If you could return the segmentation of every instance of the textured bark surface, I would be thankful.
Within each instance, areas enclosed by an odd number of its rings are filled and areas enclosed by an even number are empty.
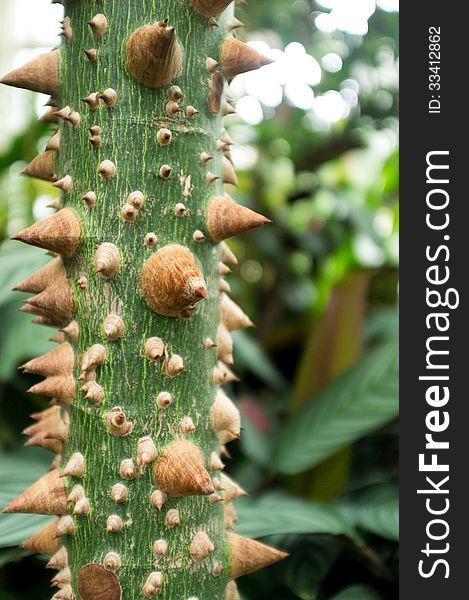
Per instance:
[[[223,129],[222,115],[234,112],[223,96],[224,79],[220,67],[230,76],[270,62],[231,36],[232,7],[214,19],[229,1],[71,0],[65,2],[64,37],[57,64],[57,51],[38,58],[3,78],[3,83],[40,91],[58,90],[51,119],[60,123],[45,151],[25,169],[24,174],[52,181],[62,192],[58,212],[15,235],[15,239],[59,253],[50,264],[16,286],[18,291],[35,293],[22,309],[36,315],[36,322],[60,328],[57,349],[22,366],[46,378],[29,391],[50,396],[56,406],[31,416],[37,422],[26,429],[29,445],[39,445],[58,453],[53,470],[4,508],[9,512],[32,512],[60,515],[60,519],[24,544],[31,551],[57,551],[48,566],[61,569],[52,582],[60,588],[54,598],[65,600],[131,600],[154,596],[167,600],[237,599],[236,585],[229,580],[279,560],[284,554],[257,542],[227,534],[238,518],[231,502],[246,492],[220,472],[222,445],[240,436],[239,412],[219,386],[236,378],[226,365],[233,363],[230,330],[252,326],[250,319],[225,295],[229,287],[221,277],[229,271],[223,261],[237,261],[222,240],[269,221],[224,196],[224,183],[237,183],[230,159],[231,139]]]
[[[75,577],[81,565],[101,561],[110,550],[119,554],[123,563],[118,573],[124,599],[142,598],[142,586],[154,568],[153,542],[163,537],[168,543],[167,558],[158,566],[165,576],[160,597],[166,599],[201,598],[222,598],[228,578],[228,558],[221,503],[212,504],[206,496],[168,499],[160,511],[149,503],[154,486],[151,467],[130,482],[119,477],[120,462],[131,457],[136,463],[137,439],[150,435],[160,453],[171,440],[180,437],[178,425],[183,416],[191,416],[196,429],[185,437],[196,442],[207,460],[219,445],[211,426],[210,409],[215,391],[210,375],[216,363],[216,349],[204,350],[204,339],[215,338],[219,319],[218,250],[207,237],[202,243],[193,241],[194,230],[205,230],[205,207],[211,197],[222,190],[222,179],[208,185],[206,178],[207,166],[200,163],[200,154],[204,151],[215,157],[210,162],[211,171],[221,175],[221,153],[214,149],[222,127],[221,116],[212,114],[207,103],[210,78],[205,66],[206,56],[217,56],[227,15],[219,19],[220,28],[208,28],[206,18],[195,13],[187,2],[108,0],[102,3],[87,1],[67,2],[66,13],[70,18],[73,36],[62,45],[60,104],[81,112],[80,127],[62,121],[58,174],[72,176],[73,190],[63,200],[77,211],[82,220],[83,242],[76,256],[65,263],[72,282],[86,276],[88,284],[85,290],[75,284],[76,318],[81,327],[76,347],[78,356],[96,343],[105,345],[107,352],[105,363],[97,369],[97,380],[106,394],[98,409],[80,393],[70,409],[71,417],[70,436],[64,461],[77,450],[85,456],[85,474],[82,483],[91,506],[90,515],[76,519],[76,534],[67,538],[71,570]],[[208,299],[199,303],[191,320],[159,316],[151,310],[138,290],[141,268],[154,249],[144,246],[144,238],[151,231],[159,238],[154,250],[170,243],[182,244],[196,256],[207,283]],[[170,84],[179,86],[184,96],[179,103],[183,111],[172,118],[165,114],[169,85],[152,90],[137,83],[127,74],[124,58],[124,44],[132,32],[141,26],[168,18],[184,51],[182,74]],[[163,340],[169,353],[183,357],[184,371],[176,377],[167,376],[161,362],[148,361],[143,351],[146,339],[156,336]],[[93,258],[99,244],[110,241],[120,249],[121,267],[115,278],[103,279],[93,267]],[[104,424],[104,414],[115,406],[120,406],[134,427],[130,435],[122,437],[111,435]],[[193,537],[201,529],[208,534],[215,547],[210,559],[196,566],[188,551]],[[117,92],[117,104],[109,109],[102,101],[96,110],[89,109],[80,99],[109,88]],[[108,314],[120,314],[125,325],[123,338],[107,342],[102,325]],[[138,189],[146,200],[134,223],[120,217],[128,196]],[[108,32],[95,38],[87,23],[100,8],[108,20]],[[111,498],[111,487],[120,481],[129,488],[129,501],[117,505]],[[116,175],[107,181],[98,174],[100,162],[110,159],[116,166]],[[107,517],[117,513],[125,525],[120,533],[106,532]],[[95,150],[88,140],[90,127],[100,126],[102,145]],[[172,132],[172,143],[162,147],[157,141],[157,131],[164,126]],[[158,393],[168,391],[174,400],[168,408],[160,409],[155,405]],[[166,512],[178,508],[181,524],[170,528],[165,525]],[[88,191],[96,192],[96,205],[88,210],[81,197]],[[96,62],[90,62],[83,51],[92,47],[97,50]],[[160,178],[160,168],[167,163],[171,168],[170,179]],[[184,108],[190,104],[200,112],[193,118],[186,117]],[[183,217],[175,215],[176,203],[183,203],[188,210]],[[211,574],[216,561],[225,564],[220,576]]]

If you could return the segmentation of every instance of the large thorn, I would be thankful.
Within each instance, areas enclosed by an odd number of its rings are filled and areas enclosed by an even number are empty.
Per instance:
[[[214,431],[218,433],[224,431],[229,432],[230,441],[240,437],[241,426],[241,422],[239,410],[237,408],[228,396],[219,388],[211,409],[211,413],[212,423]]]
[[[43,310],[57,318],[71,318],[74,311],[74,305],[73,288],[67,280],[59,285],[53,285],[36,295],[28,299],[26,302],[31,305]]]
[[[209,475],[204,465],[202,455],[199,449],[193,443],[183,440],[176,440],[168,445],[156,461],[154,467],[154,475],[155,483],[159,489],[174,497],[194,495],[210,495],[215,491]]]
[[[248,328],[254,326],[252,322],[244,312],[227,294],[223,294],[221,301],[221,321],[228,331],[233,331],[239,329]]]
[[[10,513],[31,513],[49,515],[63,515],[68,513],[67,493],[63,479],[60,478],[58,470],[54,469],[42,477],[10,503],[3,510],[3,512]]]
[[[31,552],[42,554],[54,555],[58,549],[58,540],[54,538],[56,530],[58,519],[55,519],[47,524],[31,537],[22,544],[22,547]]]
[[[230,557],[231,577],[235,579],[273,564],[285,558],[288,554],[254,540],[240,536],[234,533],[230,532],[228,536],[230,548]]]
[[[37,294],[45,290],[48,286],[66,281],[66,272],[61,257],[56,257],[30,276],[22,281],[13,288],[15,291],[19,291]]]
[[[59,375],[61,376],[52,376],[45,379],[27,390],[27,392],[54,398],[61,403],[66,404],[70,404],[74,400],[76,393],[75,379],[72,376]]]
[[[58,72],[59,62],[59,54],[57,50],[40,55],[21,67],[8,73],[0,82],[7,85],[56,96],[59,90],[59,76]]]
[[[270,64],[275,61],[267,57],[248,45],[233,37],[226,37],[222,44],[220,55],[220,65],[227,79],[231,79],[239,74],[254,70],[266,65]]]
[[[68,342],[64,342],[47,353],[29,361],[20,367],[23,371],[40,375],[46,377],[60,375],[73,375],[74,355],[72,346]]]
[[[55,252],[67,257],[73,256],[78,248],[80,243],[81,233],[81,227],[80,222],[75,212],[69,208],[64,208],[54,214],[39,221],[15,235],[12,239],[21,241],[25,243]]]
[[[175,27],[169,27],[166,19],[153,25],[148,25],[141,27],[134,31],[126,43],[125,50],[126,61],[129,72],[136,81],[147,87],[158,87],[169,83],[179,74],[182,62],[182,51],[176,37]]]
[[[222,12],[231,4],[233,0],[189,0],[189,3],[194,10],[199,13],[205,16],[210,17],[218,16]]]
[[[257,227],[271,222],[268,218],[253,211],[248,208],[238,204],[227,198],[220,196],[215,196],[209,203],[206,214],[206,224],[208,232],[213,241],[221,241],[225,239],[242,233]]]
[[[196,303],[207,298],[206,284],[193,254],[186,248],[178,244],[171,244],[160,248],[157,252],[153,253],[145,263],[143,268],[141,282],[143,294],[151,309],[160,315],[190,317],[194,311]]]
[[[54,151],[50,150],[46,150],[34,158],[21,172],[22,175],[28,176],[46,181],[53,182],[57,180],[57,176],[55,172],[54,163]]]

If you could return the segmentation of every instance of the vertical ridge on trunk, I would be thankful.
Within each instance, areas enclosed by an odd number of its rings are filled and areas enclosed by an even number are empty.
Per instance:
[[[19,233],[15,239],[57,252],[69,283],[61,284],[65,299],[59,301],[53,269],[19,285],[18,289],[42,294],[26,306],[47,323],[65,322],[62,330],[75,355],[73,373],[55,375],[54,352],[23,368],[38,366],[49,377],[35,389],[47,391],[62,408],[67,429],[60,458],[55,461],[67,489],[60,495],[60,517],[54,533],[59,542],[61,576],[53,582],[61,588],[56,598],[133,599],[158,595],[162,600],[221,599],[231,578],[284,557],[282,553],[250,544],[245,538],[226,536],[237,516],[229,502],[239,495],[223,488],[232,480],[216,478],[222,445],[240,436],[239,412],[218,386],[236,378],[222,361],[232,363],[231,330],[252,325],[249,319],[226,295],[229,286],[220,284],[229,270],[222,261],[237,262],[223,239],[270,221],[224,196],[224,182],[237,183],[228,155],[232,141],[223,129],[223,115],[233,112],[224,97],[224,70],[227,77],[270,62],[232,36],[233,8],[225,1],[115,0],[66,0],[58,74],[50,57],[40,60],[41,73],[34,72],[34,61],[3,80],[6,84],[26,87],[52,90],[60,131],[48,148],[47,163],[28,174],[56,180],[62,195],[59,212]],[[236,567],[245,547],[250,567]],[[50,418],[40,428],[41,441],[55,435],[44,431]],[[28,505],[28,489],[15,506]],[[24,431],[37,436],[36,427]]]

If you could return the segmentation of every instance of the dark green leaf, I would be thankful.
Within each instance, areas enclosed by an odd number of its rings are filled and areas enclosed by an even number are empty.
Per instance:
[[[243,498],[236,503],[236,509],[240,518],[240,522],[236,529],[241,534],[253,537],[261,537],[280,534],[304,533],[327,533],[333,535],[345,535],[359,543],[360,539],[356,531],[339,512],[324,503],[309,502],[283,494],[271,493],[255,500]]]
[[[299,473],[318,464],[338,450],[382,426],[396,417],[398,413],[398,360],[397,343],[393,342],[383,345],[369,352],[356,366],[337,378],[323,390],[297,415],[282,429],[274,442],[272,468],[277,472],[289,474]]]
[[[273,364],[261,346],[256,342],[244,331],[236,331],[232,333],[235,350],[236,362],[253,373],[260,379],[272,387],[279,389],[283,389],[286,385],[286,381]]]
[[[365,530],[396,542],[399,538],[399,493],[397,481],[392,481],[371,486],[348,495],[337,502],[336,506],[348,521]]]

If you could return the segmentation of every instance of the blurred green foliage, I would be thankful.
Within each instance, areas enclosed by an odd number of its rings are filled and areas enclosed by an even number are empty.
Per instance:
[[[347,117],[327,128],[315,128],[307,112],[285,103],[254,128],[230,116],[229,133],[243,148],[257,152],[256,164],[241,173],[236,199],[270,216],[275,223],[229,243],[239,258],[239,267],[229,281],[235,298],[256,322],[257,330],[234,333],[236,370],[242,379],[230,392],[239,399],[244,421],[242,441],[232,445],[228,470],[252,495],[238,501],[239,532],[264,538],[291,553],[281,564],[242,579],[239,585],[244,600],[381,600],[397,598],[398,522],[397,460],[398,416],[397,311],[398,154],[395,144],[398,101],[394,78],[383,74],[383,55],[389,72],[396,71],[398,15],[377,9],[369,22],[369,34],[362,38],[339,32],[324,34],[313,25],[321,6],[305,1],[272,0],[239,6],[239,18],[275,45],[298,41],[317,59],[329,52],[340,53],[344,65],[338,73],[325,73],[314,93],[337,90],[348,77],[360,82],[359,102]],[[46,469],[51,456],[34,448],[21,449],[20,431],[29,424],[28,414],[45,406],[45,399],[24,394],[37,378],[16,371],[19,364],[53,347],[48,340],[53,330],[31,325],[28,315],[18,312],[22,296],[9,290],[47,260],[43,252],[7,241],[0,248],[0,442],[3,448],[0,464],[0,505],[8,501]],[[0,154],[0,241],[32,221],[37,195],[56,195],[50,184],[17,177],[20,170],[43,146],[48,127],[35,124],[31,107],[31,124]],[[36,530],[42,517],[4,514],[0,518],[0,598],[47,598],[47,574],[42,571],[42,560],[14,547]]]

